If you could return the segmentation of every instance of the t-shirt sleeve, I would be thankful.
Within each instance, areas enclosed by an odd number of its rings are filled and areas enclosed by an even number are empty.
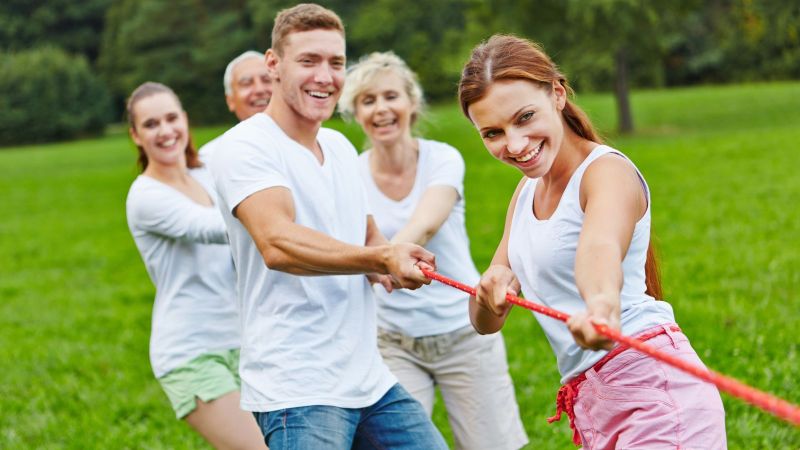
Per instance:
[[[207,143],[201,147],[198,151],[198,156],[201,162],[207,166],[209,165],[216,146],[217,142],[219,138],[217,138]]]
[[[463,181],[465,170],[465,163],[460,153],[454,148],[445,144],[436,144],[430,149],[428,175],[426,182],[426,187],[441,185],[451,186],[455,188],[460,198],[463,198]]]
[[[223,142],[224,146],[224,153],[217,151],[211,161],[211,171],[220,200],[225,209],[232,213],[239,204],[248,197],[262,190],[278,186],[291,187],[288,181],[284,175],[279,152],[261,148],[243,139],[230,139]]]
[[[144,187],[131,194],[128,203],[128,213],[131,224],[141,230],[183,242],[211,244],[228,244],[226,229],[221,213],[215,207],[203,207],[166,188],[154,187]]]

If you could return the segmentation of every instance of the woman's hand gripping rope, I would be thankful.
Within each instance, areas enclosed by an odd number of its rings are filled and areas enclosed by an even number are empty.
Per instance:
[[[800,428],[800,407],[780,398],[756,389],[730,377],[721,374],[717,372],[693,365],[671,355],[665,354],[640,341],[624,335],[605,324],[592,323],[597,332],[618,343],[632,348],[693,375],[700,379],[713,384],[719,389],[735,397],[739,398]],[[506,300],[510,303],[524,308],[565,322],[569,321],[570,316],[564,313],[507,293]],[[438,281],[475,296],[476,292],[474,288],[427,269],[422,269],[423,274],[429,278]]]

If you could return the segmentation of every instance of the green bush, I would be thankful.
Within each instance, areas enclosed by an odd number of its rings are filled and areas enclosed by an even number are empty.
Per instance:
[[[99,79],[95,77],[83,56],[73,56],[53,47],[45,47],[14,53],[0,53],[0,145],[59,140],[102,133],[110,115],[108,94]]]

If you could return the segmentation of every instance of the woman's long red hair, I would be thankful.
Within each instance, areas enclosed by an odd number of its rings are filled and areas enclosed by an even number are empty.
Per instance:
[[[468,109],[471,104],[483,98],[491,85],[499,80],[526,80],[539,85],[545,89],[552,89],[553,83],[560,83],[568,94],[566,104],[562,112],[562,118],[572,131],[582,138],[602,144],[603,140],[584,111],[570,100],[574,93],[566,78],[539,45],[528,40],[514,36],[497,34],[473,49],[470,59],[464,67],[458,89],[459,101],[464,115],[469,119]],[[645,265],[646,283],[646,293],[657,299],[662,299],[663,295],[657,261],[651,237],[648,247]]]

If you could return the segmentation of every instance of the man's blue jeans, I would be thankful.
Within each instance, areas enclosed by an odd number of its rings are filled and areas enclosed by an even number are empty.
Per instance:
[[[368,407],[353,409],[328,406],[309,406],[254,413],[270,450],[370,449],[445,450],[447,446],[441,434],[435,427],[419,403],[410,396],[399,384],[395,384],[379,401]]]

